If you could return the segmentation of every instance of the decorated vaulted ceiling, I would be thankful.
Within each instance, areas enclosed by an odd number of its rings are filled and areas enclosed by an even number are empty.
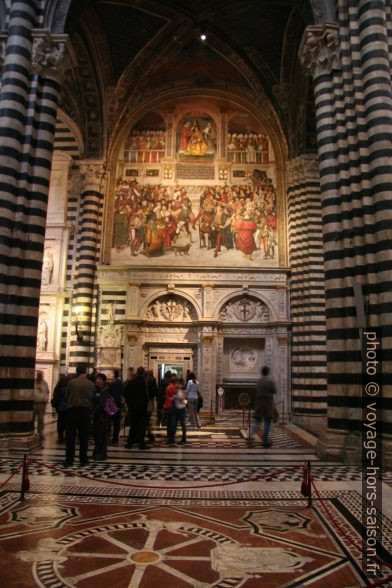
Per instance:
[[[129,114],[149,99],[160,97],[171,91],[206,89],[230,91],[241,94],[254,104],[269,103],[292,152],[313,148],[313,125],[307,105],[310,89],[299,67],[296,56],[303,30],[312,20],[312,12],[306,0],[84,0],[74,0],[69,11],[66,27],[74,43],[79,66],[69,78],[63,93],[62,106],[79,124],[85,134],[86,157],[99,157],[113,142],[126,124]],[[199,39],[202,31],[208,36],[204,42]],[[83,96],[82,105],[77,106],[79,96]]]

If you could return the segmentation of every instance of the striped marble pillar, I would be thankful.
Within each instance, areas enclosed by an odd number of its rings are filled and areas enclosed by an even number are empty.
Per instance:
[[[359,329],[360,324],[357,315],[358,300],[354,295],[354,284],[360,284],[367,306],[367,326],[383,328],[384,414],[384,447],[391,445],[391,343],[392,251],[390,237],[392,225],[392,201],[390,195],[392,183],[392,91],[390,65],[392,36],[390,14],[391,10],[385,1],[355,0],[338,0],[337,5],[337,23],[307,27],[300,50],[302,62],[314,78],[317,128],[322,198],[326,299],[328,398],[328,429],[317,445],[320,456],[341,458],[349,462],[355,452],[360,457],[359,437],[361,414],[361,355]],[[386,463],[391,463],[391,452],[385,452]]]
[[[70,372],[79,363],[84,363],[91,367],[95,364],[97,286],[96,281],[96,269],[100,253],[100,234],[102,206],[105,177],[105,169],[101,162],[80,162],[80,172],[83,182],[78,228],[76,282],[72,304],[70,321],[73,336],[69,356]]]
[[[318,160],[314,155],[302,155],[288,162],[286,169],[287,185],[289,250],[291,273],[290,300],[292,324],[291,395],[291,409],[294,422],[319,434],[325,427],[327,409],[326,384],[326,344],[325,321],[325,295],[320,183]]]
[[[0,444],[17,444],[28,445],[32,437],[32,399],[41,275],[49,182],[59,88],[59,79],[69,65],[68,58],[67,38],[63,35],[55,37],[33,29],[39,23],[40,1],[21,0],[11,2],[0,96],[0,132],[2,136],[0,151],[0,177],[1,187],[0,206],[1,240],[0,245],[2,269],[0,280]]]

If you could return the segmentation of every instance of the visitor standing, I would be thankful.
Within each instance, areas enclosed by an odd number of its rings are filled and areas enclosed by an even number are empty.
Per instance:
[[[107,434],[108,424],[110,417],[105,410],[105,405],[110,393],[109,392],[109,388],[106,375],[102,373],[96,374],[95,389],[92,400],[92,427],[94,439],[94,448],[92,456],[93,460],[107,460]]]
[[[83,467],[88,465],[88,444],[90,429],[90,421],[91,403],[95,388],[94,384],[87,377],[87,369],[85,365],[79,364],[76,370],[76,377],[70,380],[67,385],[66,392],[67,409],[66,416],[66,459],[64,463],[65,468],[73,465],[75,454],[76,433],[78,432],[80,445],[79,450],[80,464]]]
[[[41,370],[37,370],[34,384],[33,397],[33,431],[35,427],[35,422],[37,419],[37,429],[40,446],[42,447],[44,439],[44,418],[49,397],[49,392],[48,385],[43,376],[43,372]]]
[[[141,450],[150,449],[144,441],[147,423],[148,391],[145,371],[143,367],[139,367],[136,372],[136,376],[127,382],[124,389],[124,396],[127,403],[128,411],[128,416],[130,428],[126,446],[129,450],[133,445],[136,442]]]

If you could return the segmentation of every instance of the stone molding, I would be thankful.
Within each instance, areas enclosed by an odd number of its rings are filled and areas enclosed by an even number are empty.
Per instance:
[[[53,79],[61,83],[67,71],[76,66],[77,61],[68,35],[63,34],[53,35],[45,30],[37,30],[33,31],[31,65],[31,72],[44,78]]]
[[[305,70],[314,77],[327,74],[332,72],[332,70],[340,69],[339,50],[339,41],[338,24],[329,22],[322,25],[309,25],[304,32],[301,42],[298,55],[301,63]]]

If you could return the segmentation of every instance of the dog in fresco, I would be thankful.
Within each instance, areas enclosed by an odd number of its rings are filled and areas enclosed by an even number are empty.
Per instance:
[[[185,245],[172,245],[172,250],[175,254],[176,256],[179,255],[189,255],[189,250],[191,246],[191,244],[189,243]]]

